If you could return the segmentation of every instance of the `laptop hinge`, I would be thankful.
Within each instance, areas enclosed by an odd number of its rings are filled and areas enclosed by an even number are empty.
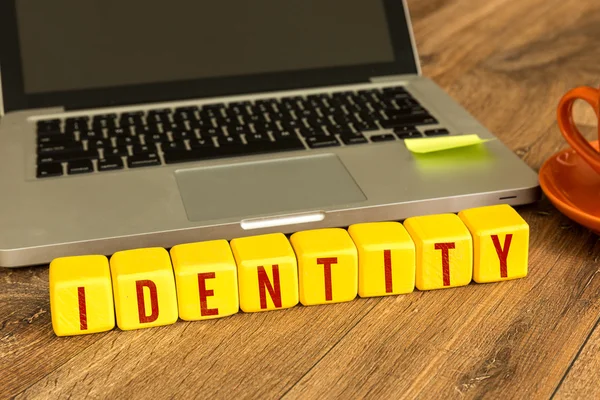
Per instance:
[[[400,75],[393,75],[383,76],[373,77],[369,78],[369,81],[373,83],[399,82],[411,80],[418,76],[416,75],[418,74],[404,74]]]
[[[0,66],[0,116],[1,118],[4,114],[3,91],[2,82],[2,73],[1,64]]]

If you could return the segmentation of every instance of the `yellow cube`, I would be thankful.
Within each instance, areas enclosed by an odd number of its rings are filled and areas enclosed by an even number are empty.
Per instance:
[[[231,240],[231,248],[238,267],[239,300],[241,309],[245,312],[255,312],[287,308],[295,306],[298,302],[298,274],[296,257],[288,240],[283,233],[276,233],[235,239]]]
[[[412,217],[405,220],[404,225],[415,243],[416,247],[416,287],[420,290],[428,290],[468,285],[472,279],[473,263],[473,247],[471,234],[459,217],[454,214],[440,214],[435,215]]]
[[[128,330],[172,324],[177,321],[178,316],[176,290],[173,270],[168,252],[163,248],[144,248],[117,252],[110,258],[110,266],[113,284],[117,323],[120,329]]]
[[[173,247],[170,251],[176,282],[179,313],[179,317],[184,320],[200,320],[216,318],[227,316],[237,313],[239,309],[237,267],[229,243],[225,240],[203,242],[178,245]]]
[[[49,274],[50,305],[53,330],[59,336],[77,335],[107,331],[113,329],[115,325],[113,295],[109,265],[107,257],[99,255],[68,257],[54,259],[50,265]]]
[[[351,225],[348,231],[358,250],[358,294],[362,297],[368,297],[403,294],[413,292],[415,285],[415,270],[416,266],[415,253],[415,244],[402,224],[397,222],[377,222]]]
[[[474,243],[474,280],[479,283],[501,281],[519,278],[527,276],[528,268],[529,227],[525,220],[510,205],[496,205],[465,210],[458,214],[471,232]]]
[[[300,293],[300,302],[304,305],[311,305],[351,301],[356,297],[358,288],[358,256],[356,247],[345,229],[331,228],[297,232],[292,235],[290,240],[298,258]]]

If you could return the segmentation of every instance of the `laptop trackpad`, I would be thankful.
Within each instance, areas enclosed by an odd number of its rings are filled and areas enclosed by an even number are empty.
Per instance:
[[[367,199],[337,156],[332,153],[294,158],[242,163],[177,170],[175,175],[189,221],[204,221],[233,218],[245,219],[254,217],[304,211],[311,211],[326,207],[362,201]]]

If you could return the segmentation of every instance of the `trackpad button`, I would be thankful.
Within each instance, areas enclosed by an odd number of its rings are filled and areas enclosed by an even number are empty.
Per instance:
[[[189,221],[205,221],[234,218],[244,219],[261,216],[313,210],[331,206],[359,202],[367,199],[337,156],[332,153],[313,156],[276,160],[252,162],[177,170],[175,175]]]

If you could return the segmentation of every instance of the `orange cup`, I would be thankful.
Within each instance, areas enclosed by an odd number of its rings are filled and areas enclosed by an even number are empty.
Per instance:
[[[557,121],[562,134],[570,145],[581,157],[596,173],[600,174],[600,153],[593,148],[580,132],[574,123],[572,110],[575,100],[584,100],[592,106],[596,114],[597,118],[600,118],[600,89],[585,86],[575,88],[566,93],[560,101],[557,111]]]

